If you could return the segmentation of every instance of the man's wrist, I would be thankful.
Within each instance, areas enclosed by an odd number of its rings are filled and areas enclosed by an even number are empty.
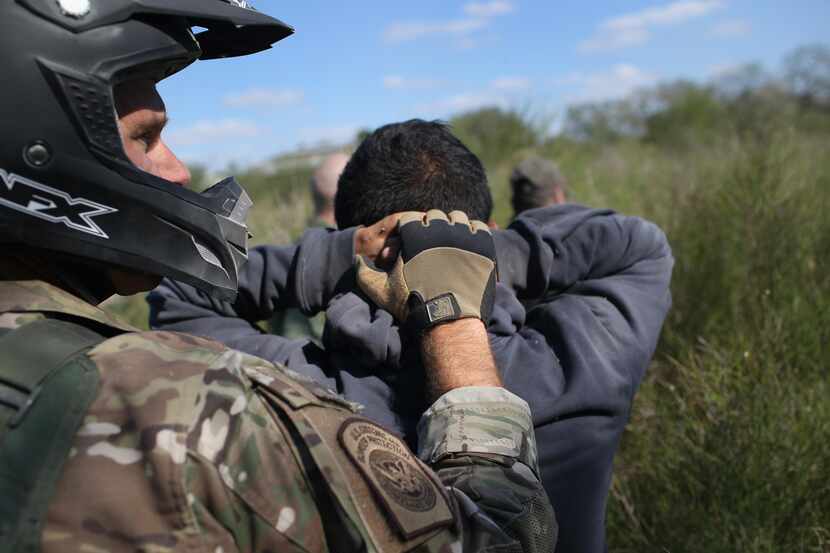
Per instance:
[[[432,327],[423,333],[421,339],[421,353],[428,380],[428,390],[431,400],[436,399],[447,392],[457,388],[472,386],[485,387],[501,387],[502,383],[491,352],[485,326],[481,320],[473,318],[466,318]]]

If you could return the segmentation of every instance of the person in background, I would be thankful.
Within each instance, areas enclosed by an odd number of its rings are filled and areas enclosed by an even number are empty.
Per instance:
[[[310,191],[312,196],[314,211],[309,226],[313,227],[336,228],[334,200],[337,192],[339,178],[349,161],[350,156],[342,152],[337,152],[326,157],[312,175],[310,182]]]
[[[566,200],[566,193],[567,181],[560,171],[556,164],[549,160],[537,156],[533,156],[525,159],[514,168],[510,178],[510,185],[512,193],[511,199],[515,218],[523,212],[532,209],[564,204]]]
[[[349,160],[349,156],[342,152],[327,155],[314,172],[310,180],[310,189],[314,211],[308,225],[309,228],[320,228],[333,229],[337,228],[334,213],[334,201],[337,190],[338,180]],[[325,314],[321,312],[311,317],[307,317],[297,309],[292,308],[277,311],[268,322],[270,331],[275,334],[291,339],[307,339],[319,345],[321,341],[325,325]]]

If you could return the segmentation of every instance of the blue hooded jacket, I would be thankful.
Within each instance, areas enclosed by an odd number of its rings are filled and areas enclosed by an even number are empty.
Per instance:
[[[673,260],[667,240],[658,227],[639,218],[570,204],[526,211],[504,231],[495,231],[500,280],[493,312],[487,324],[492,349],[506,387],[529,402],[535,424],[542,481],[556,511],[559,528],[558,553],[599,553],[605,550],[605,511],[614,455],[629,416],[634,395],[654,352],[671,301],[669,289]],[[216,300],[190,286],[168,280],[148,296],[152,327],[212,337],[240,350],[274,361],[315,379],[365,407],[364,415],[403,435],[413,446],[416,422],[427,405],[423,392],[424,378],[417,347],[411,347],[390,315],[369,303],[355,287],[352,269],[354,229],[344,231],[309,229],[296,246],[254,248],[242,272],[239,297],[233,304]],[[262,332],[253,322],[268,319],[275,311],[295,307],[309,315],[325,310],[326,322],[322,348],[305,340],[290,340]]]

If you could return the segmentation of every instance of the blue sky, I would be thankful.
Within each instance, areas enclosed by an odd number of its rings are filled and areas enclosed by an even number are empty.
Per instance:
[[[250,164],[303,145],[311,146],[324,141],[339,143],[350,139],[358,129],[414,117],[441,118],[486,105],[512,106],[552,114],[562,113],[567,104],[621,96],[640,86],[678,77],[706,80],[746,62],[761,62],[770,70],[778,70],[782,56],[795,47],[812,42],[828,42],[830,3],[826,0],[777,1],[759,0],[598,1],[508,0],[394,2],[374,0],[358,2],[258,0],[254,6],[291,24],[297,32],[265,53],[238,59],[200,62],[159,86],[172,119],[165,136],[181,158],[219,169],[231,162]]]

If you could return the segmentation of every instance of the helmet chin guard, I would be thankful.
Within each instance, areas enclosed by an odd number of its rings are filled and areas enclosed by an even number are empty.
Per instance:
[[[289,26],[255,10],[242,0],[10,0],[0,3],[0,71],[6,77],[0,97],[0,242],[48,249],[145,273],[176,278],[227,300],[235,296],[239,269],[247,258],[248,231],[244,221],[252,200],[232,177],[199,194],[138,169],[127,159],[119,133],[113,98],[114,86],[137,79],[162,80],[197,60],[239,56],[262,51],[294,32]],[[194,36],[191,28],[205,29]]]

